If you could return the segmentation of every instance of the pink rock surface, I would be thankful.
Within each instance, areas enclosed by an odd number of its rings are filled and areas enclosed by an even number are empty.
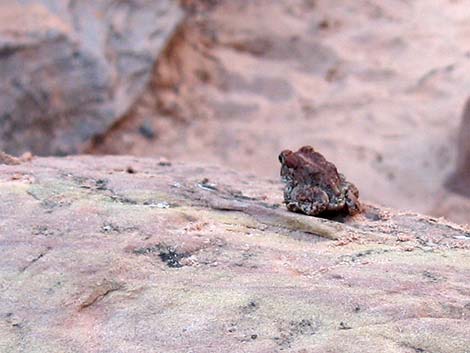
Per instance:
[[[127,157],[75,157],[71,158],[39,158],[17,165],[0,165],[0,352],[23,352],[271,352],[438,352],[466,353],[470,344],[470,229],[439,219],[382,209],[366,204],[364,213],[341,220],[328,220],[291,213],[282,207],[282,186],[280,182],[206,165],[171,163],[162,160]]]

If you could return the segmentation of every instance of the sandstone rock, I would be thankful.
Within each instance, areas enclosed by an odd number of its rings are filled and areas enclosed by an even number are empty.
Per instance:
[[[457,158],[457,164],[455,172],[448,182],[449,189],[466,196],[470,196],[470,97],[466,103],[462,114],[462,118],[459,131],[457,146],[458,151]]]
[[[440,194],[434,207],[431,211],[430,214],[437,217],[444,217],[451,220],[456,223],[470,225],[470,205],[469,198],[463,194],[459,192],[451,192],[445,189],[440,193]]]
[[[282,208],[282,187],[280,182],[256,178],[215,167],[174,163],[127,157],[71,157],[67,158],[39,158],[17,165],[0,165],[0,352],[224,352],[228,350],[236,352],[442,352],[465,353],[470,345],[469,259],[470,230],[442,220],[365,205],[363,214],[336,221],[294,214]]]
[[[156,1],[145,0],[131,1],[98,1],[26,0],[14,2],[2,0],[0,4],[0,91],[0,148],[17,155],[29,149],[37,154],[57,154],[76,153],[95,135],[103,133],[129,109],[147,85],[156,59],[182,17],[182,13],[175,1],[170,0]]]

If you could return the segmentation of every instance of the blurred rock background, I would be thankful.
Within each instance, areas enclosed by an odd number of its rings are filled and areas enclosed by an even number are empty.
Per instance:
[[[284,148],[294,149],[309,143],[332,161],[359,187],[363,199],[383,205],[441,216],[463,223],[470,223],[468,158],[469,154],[469,120],[463,112],[470,88],[470,0],[353,1],[329,0],[230,1],[226,0],[100,0],[0,0],[0,148],[15,155],[28,151],[41,155],[82,153],[163,156],[175,160],[213,163],[271,178],[278,178],[277,154]]]
[[[94,136],[104,133],[127,112],[143,92],[149,82],[155,61],[184,16],[177,3],[167,0],[160,1],[144,0],[135,1],[91,0],[78,1],[72,0],[1,0],[0,5],[0,99],[0,148],[12,153],[19,153],[29,150],[39,155],[80,153]]]

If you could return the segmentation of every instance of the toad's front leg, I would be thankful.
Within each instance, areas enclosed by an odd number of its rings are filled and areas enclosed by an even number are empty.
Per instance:
[[[314,186],[298,185],[294,187],[289,192],[285,194],[285,199],[286,207],[291,211],[298,212],[314,216],[319,214],[327,210],[329,202],[329,198],[326,192],[324,192],[321,188]]]

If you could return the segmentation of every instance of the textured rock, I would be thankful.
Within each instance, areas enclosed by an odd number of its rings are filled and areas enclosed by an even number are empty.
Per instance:
[[[215,167],[176,164],[161,160],[120,157],[75,157],[71,158],[39,158],[17,165],[0,165],[0,335],[0,352],[223,352],[228,350],[236,352],[440,352],[465,353],[470,345],[470,286],[470,230],[444,221],[409,213],[400,213],[365,205],[363,213],[350,218],[344,223],[291,213],[282,207],[282,187],[280,182],[260,179]]]
[[[37,154],[55,154],[76,153],[95,135],[103,133],[124,114],[128,111],[147,85],[156,59],[182,17],[182,13],[176,2],[170,0],[154,1],[147,0],[125,1],[20,0],[16,1],[0,0],[0,90],[0,149],[17,154],[30,150]]]
[[[448,182],[448,186],[454,191],[466,196],[470,196],[470,97],[466,103],[463,110],[461,124],[459,129],[457,145],[458,153],[456,170]]]

